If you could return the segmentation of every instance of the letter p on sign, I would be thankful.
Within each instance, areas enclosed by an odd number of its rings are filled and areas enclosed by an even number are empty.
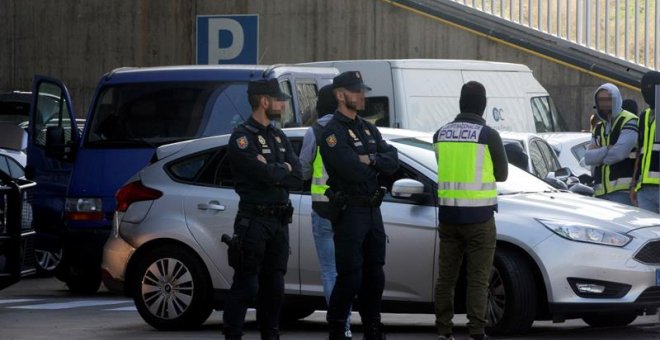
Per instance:
[[[258,38],[258,15],[222,15],[220,16],[197,16],[197,64],[257,64]]]

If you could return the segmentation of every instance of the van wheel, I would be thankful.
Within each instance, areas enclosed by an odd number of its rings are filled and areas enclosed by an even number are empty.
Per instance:
[[[494,259],[494,265],[491,272],[487,305],[487,318],[489,333],[494,335],[513,334],[523,333],[530,329],[535,318],[536,310],[536,290],[534,278],[528,264],[520,255],[508,250],[497,250]]]
[[[62,259],[63,252],[62,247],[56,250],[34,249],[34,254],[36,262],[36,267],[37,275],[41,277],[45,277],[54,275],[57,270],[59,269]]]
[[[592,327],[626,326],[634,321],[638,316],[636,312],[630,313],[621,313],[599,314],[586,315],[582,318],[585,323]]]
[[[142,258],[138,260],[135,273],[130,276],[132,281],[128,282],[138,311],[142,318],[153,327],[160,330],[174,330],[196,328],[207,320],[212,311],[212,296],[210,282],[204,266],[198,258],[188,250],[178,247],[165,246],[151,250]]]

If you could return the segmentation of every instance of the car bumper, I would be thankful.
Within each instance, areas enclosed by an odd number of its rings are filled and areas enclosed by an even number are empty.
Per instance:
[[[101,267],[102,271],[102,277],[104,285],[109,289],[113,291],[123,291],[126,271],[127,266],[131,257],[135,250],[134,248],[120,237],[113,234],[106,241],[103,252],[103,258]]]
[[[660,289],[656,281],[656,271],[660,267],[639,262],[633,258],[634,252],[643,245],[640,239],[634,238],[629,244],[622,248],[571,241],[555,236],[540,243],[535,249],[535,253],[544,260],[544,274],[550,310],[554,312],[577,313],[612,311],[645,310],[660,307]],[[575,282],[603,285],[607,289],[602,293],[585,293],[577,289]]]

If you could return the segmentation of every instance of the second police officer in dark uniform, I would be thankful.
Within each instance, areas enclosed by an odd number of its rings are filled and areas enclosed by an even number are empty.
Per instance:
[[[283,132],[270,123],[279,119],[290,96],[282,92],[276,79],[252,81],[248,85],[248,98],[253,111],[251,117],[244,123],[236,127],[231,136],[228,147],[228,154],[233,175],[236,182],[236,190],[240,197],[239,208],[234,227],[234,236],[229,256],[234,272],[233,282],[225,303],[223,321],[226,339],[240,339],[247,309],[256,297],[257,319],[262,339],[279,339],[279,318],[284,292],[284,276],[286,272],[289,253],[289,241],[288,226],[293,210],[289,200],[289,190],[300,187],[302,183],[302,172],[298,159],[289,141]]]
[[[333,117],[324,128],[320,142],[320,153],[327,171],[329,188],[325,193],[331,198],[331,205],[340,212],[333,220],[336,265],[338,276],[330,300],[327,317],[330,331],[330,339],[344,339],[345,323],[348,311],[356,294],[359,302],[359,311],[364,327],[364,339],[385,339],[380,320],[381,299],[385,281],[383,267],[385,260],[386,237],[380,210],[380,205],[385,191],[379,187],[378,173],[393,174],[399,167],[397,150],[384,141],[376,127],[357,115],[357,111],[365,109],[365,91],[370,89],[364,85],[360,72],[348,71],[333,78],[333,87],[338,104],[338,108]]]

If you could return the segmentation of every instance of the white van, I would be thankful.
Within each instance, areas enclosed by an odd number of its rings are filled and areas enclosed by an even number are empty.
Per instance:
[[[459,110],[459,98],[462,85],[471,80],[479,81],[485,86],[488,100],[485,115],[488,124],[498,130],[525,132],[559,132],[567,129],[548,93],[533,76],[531,71],[526,65],[497,62],[466,60],[421,59],[402,59],[400,60],[354,60],[315,62],[306,64],[335,67],[340,71],[359,70],[366,82],[372,89],[367,95],[368,99],[364,117],[379,126],[397,127],[421,131],[435,131],[441,126],[454,119]]]

